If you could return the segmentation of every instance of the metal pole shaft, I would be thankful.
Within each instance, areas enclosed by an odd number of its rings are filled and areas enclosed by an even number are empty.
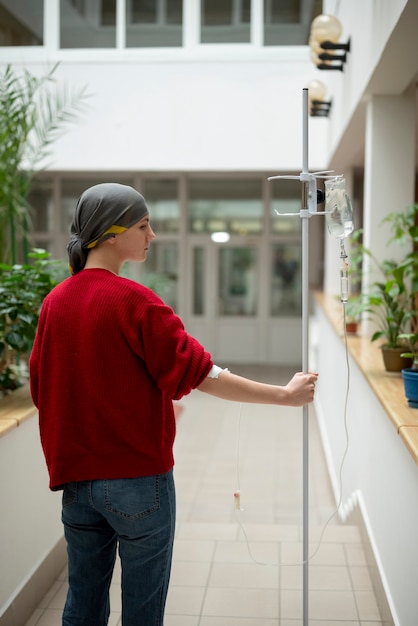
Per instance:
[[[304,405],[303,410],[303,626],[308,626],[309,622],[309,566],[308,562],[309,556],[309,405]],[[309,228],[308,199],[308,182],[302,182],[302,189],[302,307],[302,369],[305,374],[309,371],[308,357],[309,353]],[[308,89],[303,89],[303,174],[308,174]]]

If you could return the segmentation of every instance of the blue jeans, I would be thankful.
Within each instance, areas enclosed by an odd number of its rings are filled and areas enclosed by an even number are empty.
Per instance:
[[[164,619],[164,612],[170,574],[175,525],[175,490],[172,470],[166,474],[141,478],[77,482],[65,484],[63,495],[62,518],[67,543],[69,588],[63,615],[63,626],[106,626],[110,613],[109,590],[118,546],[122,569],[122,626],[162,626]]]

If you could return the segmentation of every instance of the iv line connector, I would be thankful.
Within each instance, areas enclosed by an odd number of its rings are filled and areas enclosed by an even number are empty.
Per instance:
[[[343,239],[340,239],[340,257],[341,259],[345,259],[349,257],[348,256],[345,250],[344,243]]]

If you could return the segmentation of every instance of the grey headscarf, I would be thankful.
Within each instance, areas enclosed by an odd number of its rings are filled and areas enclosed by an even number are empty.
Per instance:
[[[71,228],[71,236],[67,249],[71,273],[76,274],[84,268],[88,254],[88,250],[95,247],[107,239],[127,229],[146,216],[149,212],[144,199],[142,195],[130,186],[114,183],[103,183],[91,187],[84,191],[78,200]]]

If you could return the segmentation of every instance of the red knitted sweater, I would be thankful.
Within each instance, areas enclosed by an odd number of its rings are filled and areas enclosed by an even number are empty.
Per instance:
[[[175,423],[172,400],[181,398],[202,382],[213,365],[210,354],[193,338],[187,334],[180,319],[149,288],[101,269],[86,269],[60,283],[46,298],[42,307],[37,333],[30,359],[30,382],[33,401],[38,408],[41,440],[50,476],[50,488],[55,489],[70,481],[138,477],[166,472],[173,467],[173,445],[175,434]]]

